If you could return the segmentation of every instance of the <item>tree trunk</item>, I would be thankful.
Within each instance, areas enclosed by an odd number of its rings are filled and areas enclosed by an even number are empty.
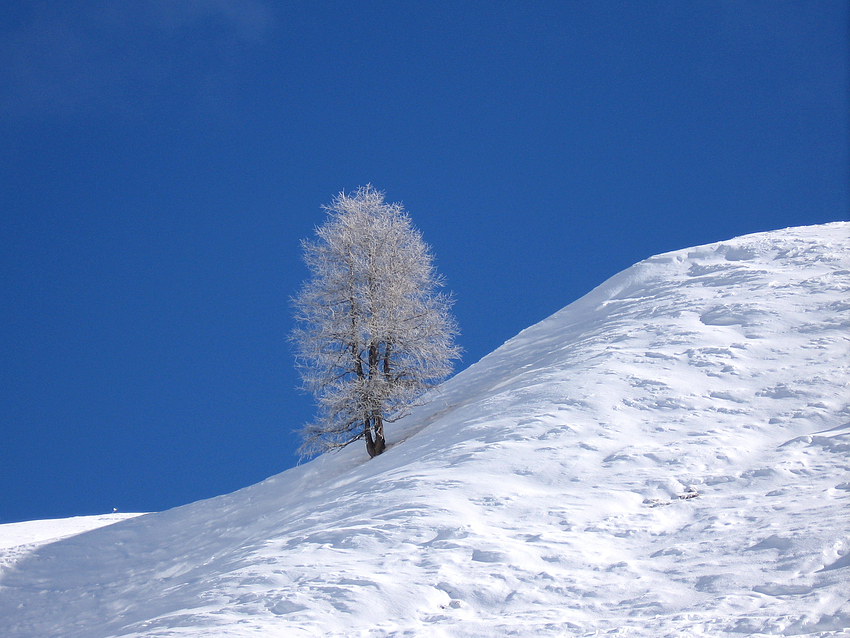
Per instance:
[[[382,415],[380,409],[374,409],[368,418],[364,419],[364,429],[367,451],[371,458],[380,454],[384,451],[386,446],[384,436]],[[379,348],[376,342],[369,343],[368,354],[368,378],[370,382],[378,376],[379,358]]]
[[[384,357],[383,362],[383,373],[385,377],[389,382],[390,378],[390,366],[391,344],[387,343],[385,347]]]
[[[371,418],[364,419],[364,435],[366,442],[367,454],[372,458],[382,453],[386,447],[383,430],[382,416],[376,414]]]
[[[375,444],[372,434],[370,419],[364,419],[364,435],[366,443],[366,448],[370,458],[372,458],[377,455]]]
[[[386,446],[384,434],[383,423],[382,417],[380,413],[373,415],[373,423],[375,438],[375,455],[381,454],[385,450]]]

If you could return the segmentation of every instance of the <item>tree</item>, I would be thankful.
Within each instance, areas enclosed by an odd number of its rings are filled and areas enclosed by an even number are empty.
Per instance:
[[[310,455],[345,446],[363,438],[371,458],[385,450],[384,424],[405,416],[422,394],[448,376],[460,351],[455,342],[457,327],[450,313],[452,298],[438,290],[444,285],[433,265],[433,256],[400,203],[386,204],[384,194],[367,185],[350,194],[340,193],[328,207],[328,220],[316,230],[316,239],[302,241],[304,259],[311,275],[293,301],[296,323],[292,336],[296,349],[296,361],[305,389],[313,393],[318,403],[318,418],[303,428],[301,454]]]

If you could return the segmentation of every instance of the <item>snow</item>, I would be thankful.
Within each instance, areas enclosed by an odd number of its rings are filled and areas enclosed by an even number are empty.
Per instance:
[[[243,490],[176,509],[126,520],[36,548],[0,572],[0,635],[5,637],[214,636],[640,636],[850,636],[850,222],[757,234],[653,257],[620,273],[568,307],[522,333],[445,384],[433,400],[387,430],[391,448],[371,462],[360,445],[321,457]]]
[[[0,525],[0,575],[11,568],[17,561],[44,545],[124,520],[142,515],[137,513],[115,513],[110,514],[20,522]]]

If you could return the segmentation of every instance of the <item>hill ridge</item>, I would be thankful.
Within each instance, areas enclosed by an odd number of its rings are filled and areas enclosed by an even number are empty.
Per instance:
[[[848,503],[846,451],[850,413],[850,223],[838,223],[760,233],[654,256],[616,275],[567,307],[522,332],[448,382],[436,395],[389,431],[390,450],[370,461],[355,447],[317,459],[237,492],[103,528],[42,548],[0,577],[0,633],[5,636],[173,636],[338,635],[401,636],[596,635],[600,630],[647,636],[822,634],[850,629],[848,601],[850,540],[841,515]]]

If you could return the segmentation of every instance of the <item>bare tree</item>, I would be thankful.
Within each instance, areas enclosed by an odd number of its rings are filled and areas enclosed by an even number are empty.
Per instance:
[[[384,194],[367,185],[350,194],[340,193],[328,207],[328,220],[316,230],[316,239],[303,241],[304,258],[311,274],[294,300],[296,326],[292,335],[296,348],[296,360],[306,389],[315,395],[320,410],[316,421],[303,427],[301,454],[310,455],[346,445],[363,438],[371,458],[385,450],[384,423],[401,418],[424,392],[450,374],[453,360],[459,358],[456,323],[450,313],[452,298],[438,291],[444,284],[434,269],[432,254],[400,203],[386,204]]]

